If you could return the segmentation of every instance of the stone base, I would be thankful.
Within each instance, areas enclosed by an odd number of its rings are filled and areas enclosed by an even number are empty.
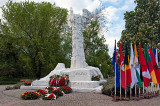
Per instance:
[[[31,90],[43,89],[47,87],[48,86],[26,86],[22,85],[20,88],[20,89]]]
[[[95,88],[80,88],[72,87],[73,92],[89,92],[98,93],[102,93],[102,90],[103,86],[99,86]]]
[[[94,88],[98,87],[100,83],[105,82],[105,80],[101,80],[103,81],[72,81],[70,82],[70,86],[73,88],[88,88],[86,89],[90,88]]]
[[[95,88],[82,88],[76,87],[72,87],[72,91],[75,92],[91,92],[98,93],[102,93],[102,88],[104,87],[101,86],[99,86]],[[32,90],[43,89],[47,87],[45,86],[26,86],[23,85],[19,88],[21,89],[28,90]]]
[[[84,68],[65,68],[65,65],[62,63],[58,63],[58,64],[54,70],[49,73],[46,77],[39,79],[41,80],[36,80],[32,82],[31,86],[21,86],[21,89],[43,89],[48,86],[49,86],[49,82],[50,76],[55,75],[53,74],[59,75],[68,74],[69,76],[69,82],[70,80],[69,86],[74,90],[72,91],[81,92],[93,92],[100,93],[102,88],[103,87],[98,85],[102,82],[106,82],[105,81],[102,74],[101,73],[99,69],[99,68],[88,66]],[[92,81],[92,76],[96,76],[97,75],[101,75],[100,81]]]

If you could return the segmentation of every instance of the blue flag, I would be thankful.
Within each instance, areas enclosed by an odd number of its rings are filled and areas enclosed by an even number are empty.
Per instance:
[[[114,66],[114,72],[116,72],[116,88],[119,87],[120,87],[119,74],[118,64],[117,57],[116,45],[116,41],[115,40],[115,45],[114,50],[112,63]],[[115,65],[116,62],[116,67]]]

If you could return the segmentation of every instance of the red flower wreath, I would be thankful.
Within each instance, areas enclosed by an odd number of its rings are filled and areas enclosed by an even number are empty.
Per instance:
[[[66,85],[67,81],[68,80],[64,77],[62,77],[58,82],[59,87],[60,86],[62,86]]]
[[[56,77],[53,77],[50,82],[50,86],[56,86],[57,85],[57,81]]]

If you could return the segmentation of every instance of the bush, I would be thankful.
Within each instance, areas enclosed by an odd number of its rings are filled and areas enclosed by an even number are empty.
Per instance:
[[[6,85],[15,84],[19,82],[20,80],[20,78],[6,77],[0,77],[0,85]]]
[[[110,77],[106,80],[108,81],[100,84],[101,85],[103,85],[102,93],[109,96],[114,96],[115,92],[115,82],[114,77]],[[130,86],[128,83],[126,91],[127,92],[127,96],[131,95],[130,94]],[[117,88],[116,89],[116,95],[120,95],[120,87],[119,87]],[[121,95],[124,96],[125,96],[125,91],[122,87],[121,91]],[[132,95],[135,95],[135,87],[133,87],[132,90]],[[137,85],[136,88],[137,96],[139,93],[139,89]],[[143,88],[142,89],[141,87],[140,92],[143,93]]]
[[[23,82],[20,82],[16,84],[13,86],[13,89],[20,89],[20,86],[24,84]]]

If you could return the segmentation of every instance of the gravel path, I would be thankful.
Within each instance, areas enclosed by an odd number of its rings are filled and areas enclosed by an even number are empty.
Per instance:
[[[121,101],[115,102],[111,100],[114,100],[110,97],[102,94],[90,93],[75,93],[67,94],[66,96],[60,97],[56,100],[39,100],[41,99],[35,100],[22,100],[20,97],[20,95],[26,90],[19,90],[21,89],[13,90],[5,90],[5,87],[7,86],[2,86],[1,84],[0,89],[0,106],[53,106],[51,105],[56,106],[145,106],[160,106],[160,96],[154,97],[150,99],[144,99],[137,101],[131,100],[133,101]]]

